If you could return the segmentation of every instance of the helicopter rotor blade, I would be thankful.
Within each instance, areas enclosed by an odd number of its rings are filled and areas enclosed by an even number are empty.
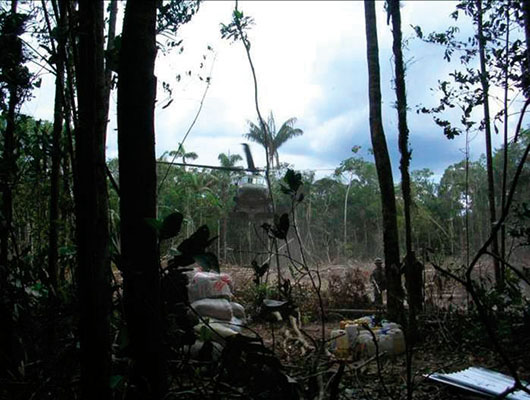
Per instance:
[[[242,143],[244,150],[248,166],[248,169],[254,172],[256,172],[257,171],[254,163],[250,149],[248,144],[246,143]]]

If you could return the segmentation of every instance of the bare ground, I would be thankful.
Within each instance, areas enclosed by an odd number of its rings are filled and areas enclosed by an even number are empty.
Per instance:
[[[420,339],[413,349],[411,375],[413,399],[477,399],[482,397],[429,380],[427,376],[435,372],[453,372],[472,366],[480,366],[507,373],[507,369],[499,355],[492,351],[488,343],[475,342],[458,330],[469,329],[451,319],[454,312],[461,313],[467,309],[469,299],[462,287],[439,273],[431,267],[425,269],[425,297],[429,311],[422,317]],[[388,357],[384,355],[378,360],[338,360],[332,356],[320,360],[323,383],[329,382],[337,372],[340,364],[345,362],[345,372],[341,378],[339,399],[407,399],[407,372],[405,356]],[[289,374],[301,382],[308,382],[308,367],[314,359],[314,352],[310,351],[304,354],[298,345],[292,341],[285,341],[281,328],[277,326],[273,332],[270,325],[266,323],[252,323],[251,327],[260,334],[269,348],[274,348],[275,352],[282,360]],[[524,334],[519,337],[509,338],[517,345],[507,349],[510,357],[517,367],[522,379],[530,380],[530,338]],[[368,282],[371,266],[361,265],[330,265],[320,268],[320,276],[325,283],[333,274],[344,277],[348,269],[357,268],[365,281],[370,295],[372,290]],[[233,267],[222,270],[232,275],[236,288],[236,293],[243,289],[252,287],[252,269]],[[302,330],[317,341],[321,336],[322,325],[314,322],[304,325]],[[328,322],[324,325],[326,338],[329,338],[330,330],[338,328],[338,320]],[[476,269],[477,276],[488,277],[492,269],[483,266]]]

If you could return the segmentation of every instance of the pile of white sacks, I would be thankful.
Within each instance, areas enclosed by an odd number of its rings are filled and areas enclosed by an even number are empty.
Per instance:
[[[199,338],[207,337],[213,342],[222,345],[227,337],[235,335],[241,332],[246,321],[244,306],[233,301],[233,284],[230,276],[224,273],[204,272],[199,269],[196,269],[189,273],[188,296],[192,309],[200,316],[198,324],[193,327]],[[192,354],[202,348],[203,342],[197,339],[191,350]],[[215,346],[219,350],[220,346]]]

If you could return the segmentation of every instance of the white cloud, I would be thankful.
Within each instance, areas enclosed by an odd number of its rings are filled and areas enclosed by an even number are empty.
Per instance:
[[[239,1],[239,9],[254,18],[256,23],[249,33],[252,57],[258,78],[260,109],[265,118],[272,109],[278,124],[291,117],[296,117],[305,134],[287,143],[280,151],[280,160],[293,164],[300,169],[337,167],[341,160],[349,156],[351,147],[356,144],[369,144],[368,117],[368,96],[363,2],[357,1]],[[220,22],[230,23],[234,1],[205,1],[191,22],[181,27],[178,36],[183,39],[184,52],[180,55],[177,48],[169,55],[157,58],[156,72],[159,82],[167,81],[172,84],[174,102],[164,110],[166,95],[159,87],[156,114],[156,155],[176,148],[196,115],[206,84],[196,76],[207,76],[216,53],[210,87],[197,122],[185,144],[186,150],[199,153],[199,163],[217,165],[217,155],[222,152],[240,153],[247,120],[257,121],[254,100],[254,86],[248,61],[241,41],[232,44],[220,38]],[[446,141],[429,116],[415,115],[415,106],[420,103],[436,105],[436,95],[429,90],[453,68],[442,60],[440,48],[411,39],[404,57],[409,60],[407,80],[410,112],[411,143],[422,164],[418,168],[433,166],[438,153],[426,157],[425,143],[445,147],[443,164],[462,159],[463,137],[451,142]],[[424,33],[444,29],[455,22],[448,17],[457,2],[439,1],[406,1],[401,9],[404,38],[410,38],[414,35],[410,25],[421,24]],[[395,97],[391,84],[392,77],[391,50],[392,39],[382,2],[377,2],[379,44],[385,125],[389,142],[394,140],[396,128]],[[27,106],[29,113],[51,119],[53,99],[53,80],[49,80],[47,89],[40,92],[39,97]],[[108,157],[116,157],[115,109],[113,105],[109,128]],[[251,144],[257,165],[264,165],[263,150],[256,144]],[[473,155],[484,152],[480,134],[473,142]],[[174,80],[179,73],[182,78],[179,83]],[[206,46],[213,46],[214,52],[208,51]],[[186,71],[192,71],[192,77],[186,76]]]

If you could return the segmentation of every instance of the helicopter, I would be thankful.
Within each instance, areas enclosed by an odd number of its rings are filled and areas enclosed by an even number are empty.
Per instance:
[[[247,163],[249,173],[239,179],[236,183],[237,189],[236,196],[234,197],[235,205],[231,215],[235,217],[248,219],[265,220],[271,218],[273,214],[272,209],[272,204],[267,186],[264,178],[259,174],[259,170],[255,166],[249,145],[246,143],[242,143]]]

